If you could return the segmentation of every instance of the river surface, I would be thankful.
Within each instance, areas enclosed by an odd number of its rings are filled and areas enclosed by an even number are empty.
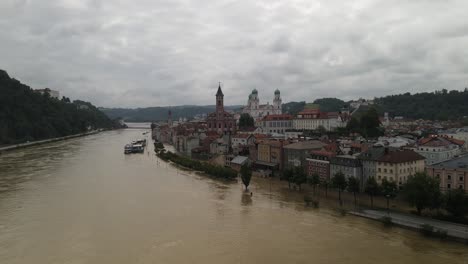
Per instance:
[[[286,185],[275,183],[273,192],[267,179],[254,179],[251,188],[253,196],[245,194],[240,183],[227,183],[178,169],[154,157],[151,144],[144,154],[123,155],[123,148],[126,143],[143,136],[144,130],[128,129],[99,134],[15,151],[0,155],[0,263],[126,263],[380,263],[468,263],[468,249],[467,245],[425,238],[414,232],[397,228],[385,228],[379,223],[352,216],[341,216],[333,210],[324,208],[317,209],[305,208],[297,191],[289,191]]]

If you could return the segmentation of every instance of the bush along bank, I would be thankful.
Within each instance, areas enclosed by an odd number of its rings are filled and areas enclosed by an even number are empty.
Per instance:
[[[161,149],[156,151],[157,156],[165,161],[170,161],[187,168],[198,171],[201,171],[215,178],[223,179],[232,180],[237,178],[237,172],[231,168],[227,168],[222,166],[214,165],[204,162],[202,162],[178,155],[169,151],[165,151],[165,149]]]

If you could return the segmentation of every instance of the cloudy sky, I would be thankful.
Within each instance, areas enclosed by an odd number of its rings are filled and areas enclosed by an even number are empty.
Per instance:
[[[86,99],[99,106],[116,107],[154,106],[192,104],[214,104],[214,96],[219,80],[223,83],[226,104],[244,104],[252,88],[258,88],[261,101],[271,101],[276,88],[281,89],[283,101],[303,100],[310,101],[322,97],[335,97],[346,99],[377,96],[403,92],[432,91],[436,89],[462,89],[468,85],[468,1],[432,0],[363,0],[353,1],[331,0],[323,1],[303,0],[78,0],[0,0],[0,69],[34,88],[50,87],[73,99]]]

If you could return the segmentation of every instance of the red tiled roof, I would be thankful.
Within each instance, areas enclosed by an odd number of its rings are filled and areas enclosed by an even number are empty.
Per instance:
[[[376,160],[382,162],[397,163],[409,162],[411,161],[424,160],[425,158],[421,155],[411,150],[392,150],[384,154],[384,155]]]
[[[234,138],[247,138],[253,135],[249,134],[237,134],[232,137]]]
[[[430,136],[432,137],[424,138],[422,139],[418,142],[420,146],[436,147],[447,146],[453,144],[460,145],[458,146],[463,146],[465,142],[466,141],[450,138],[446,136]]]
[[[313,155],[325,156],[330,158],[336,156],[336,152],[334,152],[323,150],[314,150],[309,153]]]

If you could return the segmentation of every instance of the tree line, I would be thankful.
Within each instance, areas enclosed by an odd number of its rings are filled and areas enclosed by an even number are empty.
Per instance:
[[[421,215],[424,210],[429,211],[436,211],[435,218],[461,223],[468,224],[468,220],[466,216],[468,213],[468,195],[461,189],[453,189],[443,193],[440,189],[438,179],[429,176],[425,173],[417,173],[409,177],[406,183],[399,187],[396,182],[383,179],[379,185],[375,177],[368,178],[362,190],[360,180],[353,177],[346,178],[343,173],[338,172],[329,180],[321,180],[318,174],[313,174],[308,178],[303,168],[298,167],[284,169],[282,179],[287,180],[290,188],[293,183],[300,189],[302,184],[307,183],[312,186],[314,195],[318,186],[325,188],[325,196],[327,196],[328,189],[332,188],[338,190],[338,199],[341,206],[342,202],[342,192],[347,191],[353,194],[355,206],[357,201],[356,195],[361,192],[365,193],[369,196],[371,207],[374,207],[374,198],[378,196],[386,199],[388,210],[390,201],[400,196],[411,206],[416,209],[415,213]]]
[[[187,157],[181,156],[171,152],[164,149],[156,149],[158,157],[165,161],[171,161],[175,163],[184,167],[198,171],[201,171],[207,174],[216,178],[221,178],[231,180],[237,178],[237,172],[231,168],[227,168],[223,166],[215,165],[209,163],[191,159]]]

